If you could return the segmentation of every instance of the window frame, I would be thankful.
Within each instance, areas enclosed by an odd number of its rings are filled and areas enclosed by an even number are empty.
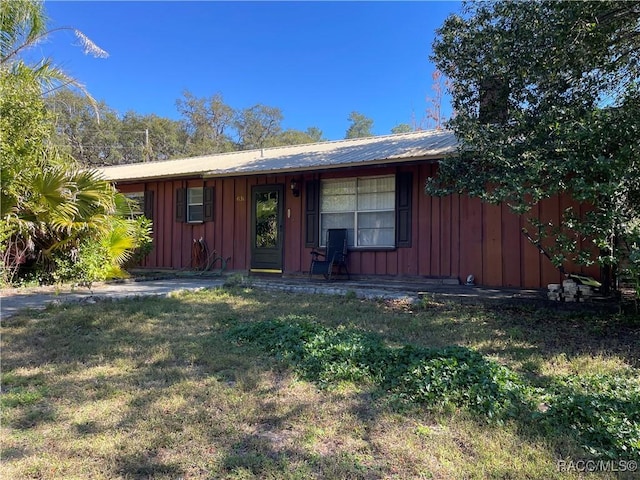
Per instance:
[[[187,187],[186,190],[186,199],[185,203],[186,207],[186,223],[192,223],[192,224],[204,222],[204,187]],[[200,218],[192,219],[192,207],[197,207],[201,207],[200,212],[198,216]],[[200,202],[192,202],[191,195],[196,192],[198,192],[200,196]]]
[[[131,211],[129,217],[132,218],[137,218],[141,216],[145,215],[145,191],[137,191],[133,192],[127,192],[122,194],[130,201]]]
[[[330,228],[347,228],[350,234],[349,243],[349,249],[358,250],[391,250],[397,248],[398,244],[397,236],[398,232],[397,217],[397,177],[394,173],[384,175],[378,175],[325,179],[320,180],[318,196],[319,201],[318,218],[319,246],[324,247],[326,243],[326,230],[323,226],[325,216],[333,214],[352,215],[352,225],[335,226]],[[377,214],[390,214],[392,218],[389,227],[381,227],[376,230],[391,230],[391,243],[368,245],[359,244],[361,237],[360,229],[371,228],[362,226],[364,215]],[[354,210],[328,210],[323,207],[323,201],[326,196],[324,192],[327,184],[353,181],[353,194],[342,194],[354,197]],[[371,193],[379,194],[388,193],[391,198],[391,204],[382,208],[365,208],[360,205],[360,198]],[[372,192],[360,192],[360,183],[376,179],[388,179],[391,189]]]
[[[175,221],[180,223],[197,224],[215,221],[215,187],[207,185],[195,187],[181,187],[175,190]],[[201,191],[202,198],[202,202],[196,202],[192,201],[189,191],[195,191],[197,190]],[[200,219],[196,218],[192,218],[191,208],[196,206],[201,206],[201,212]]]

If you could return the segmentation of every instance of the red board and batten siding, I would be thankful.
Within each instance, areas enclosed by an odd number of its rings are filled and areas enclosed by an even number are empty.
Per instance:
[[[244,271],[250,270],[250,207],[252,186],[278,184],[287,186],[294,176],[300,185],[312,179],[394,174],[403,171],[413,174],[411,246],[388,251],[350,251],[349,268],[353,275],[387,275],[407,277],[457,277],[463,282],[470,273],[480,285],[537,288],[561,281],[561,276],[546,257],[522,235],[521,228],[526,225],[526,217],[520,218],[509,211],[508,207],[484,204],[477,199],[456,195],[441,198],[426,196],[423,190],[426,179],[435,173],[436,165],[424,163],[412,166],[353,169],[316,174],[245,176],[211,179],[163,180],[117,185],[121,192],[154,191],[154,249],[144,262],[146,268],[191,269],[191,250],[194,239],[205,238],[210,250],[230,259],[229,270]],[[285,234],[283,271],[287,274],[308,272],[311,248],[304,248],[305,215],[304,211],[305,189],[295,198],[289,188],[285,188],[284,213],[284,228]],[[175,219],[175,197],[177,189],[201,186],[214,187],[214,221],[200,224],[179,223]],[[564,197],[553,197],[536,206],[532,213],[557,224],[561,211],[569,205],[579,206]],[[598,269],[573,267],[572,271],[598,276]]]

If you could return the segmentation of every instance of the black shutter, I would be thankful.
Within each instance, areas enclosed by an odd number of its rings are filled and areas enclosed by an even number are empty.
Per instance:
[[[176,190],[176,200],[175,204],[176,208],[175,214],[175,218],[177,222],[186,222],[186,188],[180,188]]]
[[[214,221],[214,187],[204,187],[203,198],[203,221]]]
[[[411,247],[412,233],[412,226],[411,222],[412,212],[412,173],[408,172],[397,173],[396,180],[396,247]]]
[[[149,219],[153,221],[154,207],[154,191],[144,191],[144,216]]]
[[[305,247],[317,247],[319,243],[319,201],[320,185],[318,180],[306,181],[305,188]]]

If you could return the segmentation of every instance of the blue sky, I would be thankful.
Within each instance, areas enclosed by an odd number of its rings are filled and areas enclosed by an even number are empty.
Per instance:
[[[449,14],[461,11],[458,2],[156,2],[66,2],[49,0],[44,3],[51,27],[71,26],[80,30],[111,55],[106,60],[84,56],[74,37],[66,32],[58,32],[39,48],[85,85],[94,97],[123,114],[128,110],[179,119],[176,103],[186,89],[199,98],[221,93],[227,104],[236,109],[245,108],[259,103],[280,108],[284,116],[283,127],[304,130],[311,125],[320,128],[329,141],[344,138],[350,112],[357,111],[373,119],[374,134],[387,134],[394,125],[421,119],[428,105],[425,98],[430,95],[434,68],[429,59],[435,31]]]

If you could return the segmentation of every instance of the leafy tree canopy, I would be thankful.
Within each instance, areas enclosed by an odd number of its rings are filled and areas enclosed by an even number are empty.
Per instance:
[[[281,124],[284,117],[281,110],[276,107],[270,107],[262,104],[258,104],[252,107],[244,109],[238,113],[234,124],[238,135],[238,143],[241,150],[246,150],[260,148],[264,147],[268,140],[281,134],[282,130]]]
[[[209,98],[194,96],[190,91],[184,91],[183,98],[176,101],[176,105],[183,118],[182,122],[184,130],[188,136],[186,154],[191,155],[199,155],[231,151],[235,149],[231,132],[236,115],[234,109],[225,103],[221,94],[217,93]]]
[[[5,74],[9,72],[19,76],[21,70],[28,70],[45,94],[57,89],[74,87],[81,91],[93,102],[93,99],[81,83],[56,65],[51,58],[44,58],[34,63],[25,60],[24,53],[33,48],[53,34],[62,31],[71,31],[77,39],[85,54],[91,55],[98,58],[107,58],[109,54],[90,40],[83,32],[71,27],[60,27],[52,29],[48,28],[46,15],[41,0],[13,0],[0,3],[0,66]]]
[[[221,94],[217,93],[210,97],[197,97],[188,91],[175,103],[182,120],[174,120],[153,114],[142,115],[130,110],[122,116],[103,102],[95,102],[77,92],[68,90],[59,90],[45,98],[46,105],[55,123],[55,136],[52,142],[62,147],[85,166],[124,164],[163,160],[257,148],[291,145],[323,141],[323,132],[316,127],[310,127],[305,131],[282,128],[283,115],[280,109],[259,104],[243,110],[237,110],[226,104]]]
[[[594,208],[585,216],[569,208],[563,212],[562,225],[554,225],[542,218],[532,230],[535,235],[555,237],[555,262],[559,267],[570,255],[586,262],[593,261],[588,251],[577,252],[578,239],[586,235],[594,240],[596,253],[603,264],[616,264],[637,247],[640,201],[640,2],[567,2],[545,1],[521,2],[499,1],[465,3],[464,15],[450,15],[438,31],[433,48],[436,67],[450,79],[455,116],[449,123],[460,141],[459,154],[441,162],[438,177],[427,182],[426,191],[432,194],[464,192],[492,203],[507,202],[517,214],[526,212],[541,199],[569,191],[577,201],[589,204]],[[618,251],[615,238],[622,242]]]
[[[152,160],[165,160],[179,156],[186,156],[188,135],[181,122],[153,115],[141,115],[131,111],[121,115],[101,101],[94,104],[84,96],[69,90],[60,90],[45,98],[47,107],[52,116],[55,127],[55,136],[53,140],[58,146],[65,147],[69,153],[83,164],[88,166],[132,163]]]
[[[366,137],[373,136],[372,129],[371,131],[374,122],[372,119],[356,111],[350,113],[348,119],[350,123],[351,123],[346,132],[345,138],[348,139]]]
[[[393,127],[392,126],[391,133],[394,134],[405,133],[412,132],[413,128],[407,123],[401,123],[397,125]]]

